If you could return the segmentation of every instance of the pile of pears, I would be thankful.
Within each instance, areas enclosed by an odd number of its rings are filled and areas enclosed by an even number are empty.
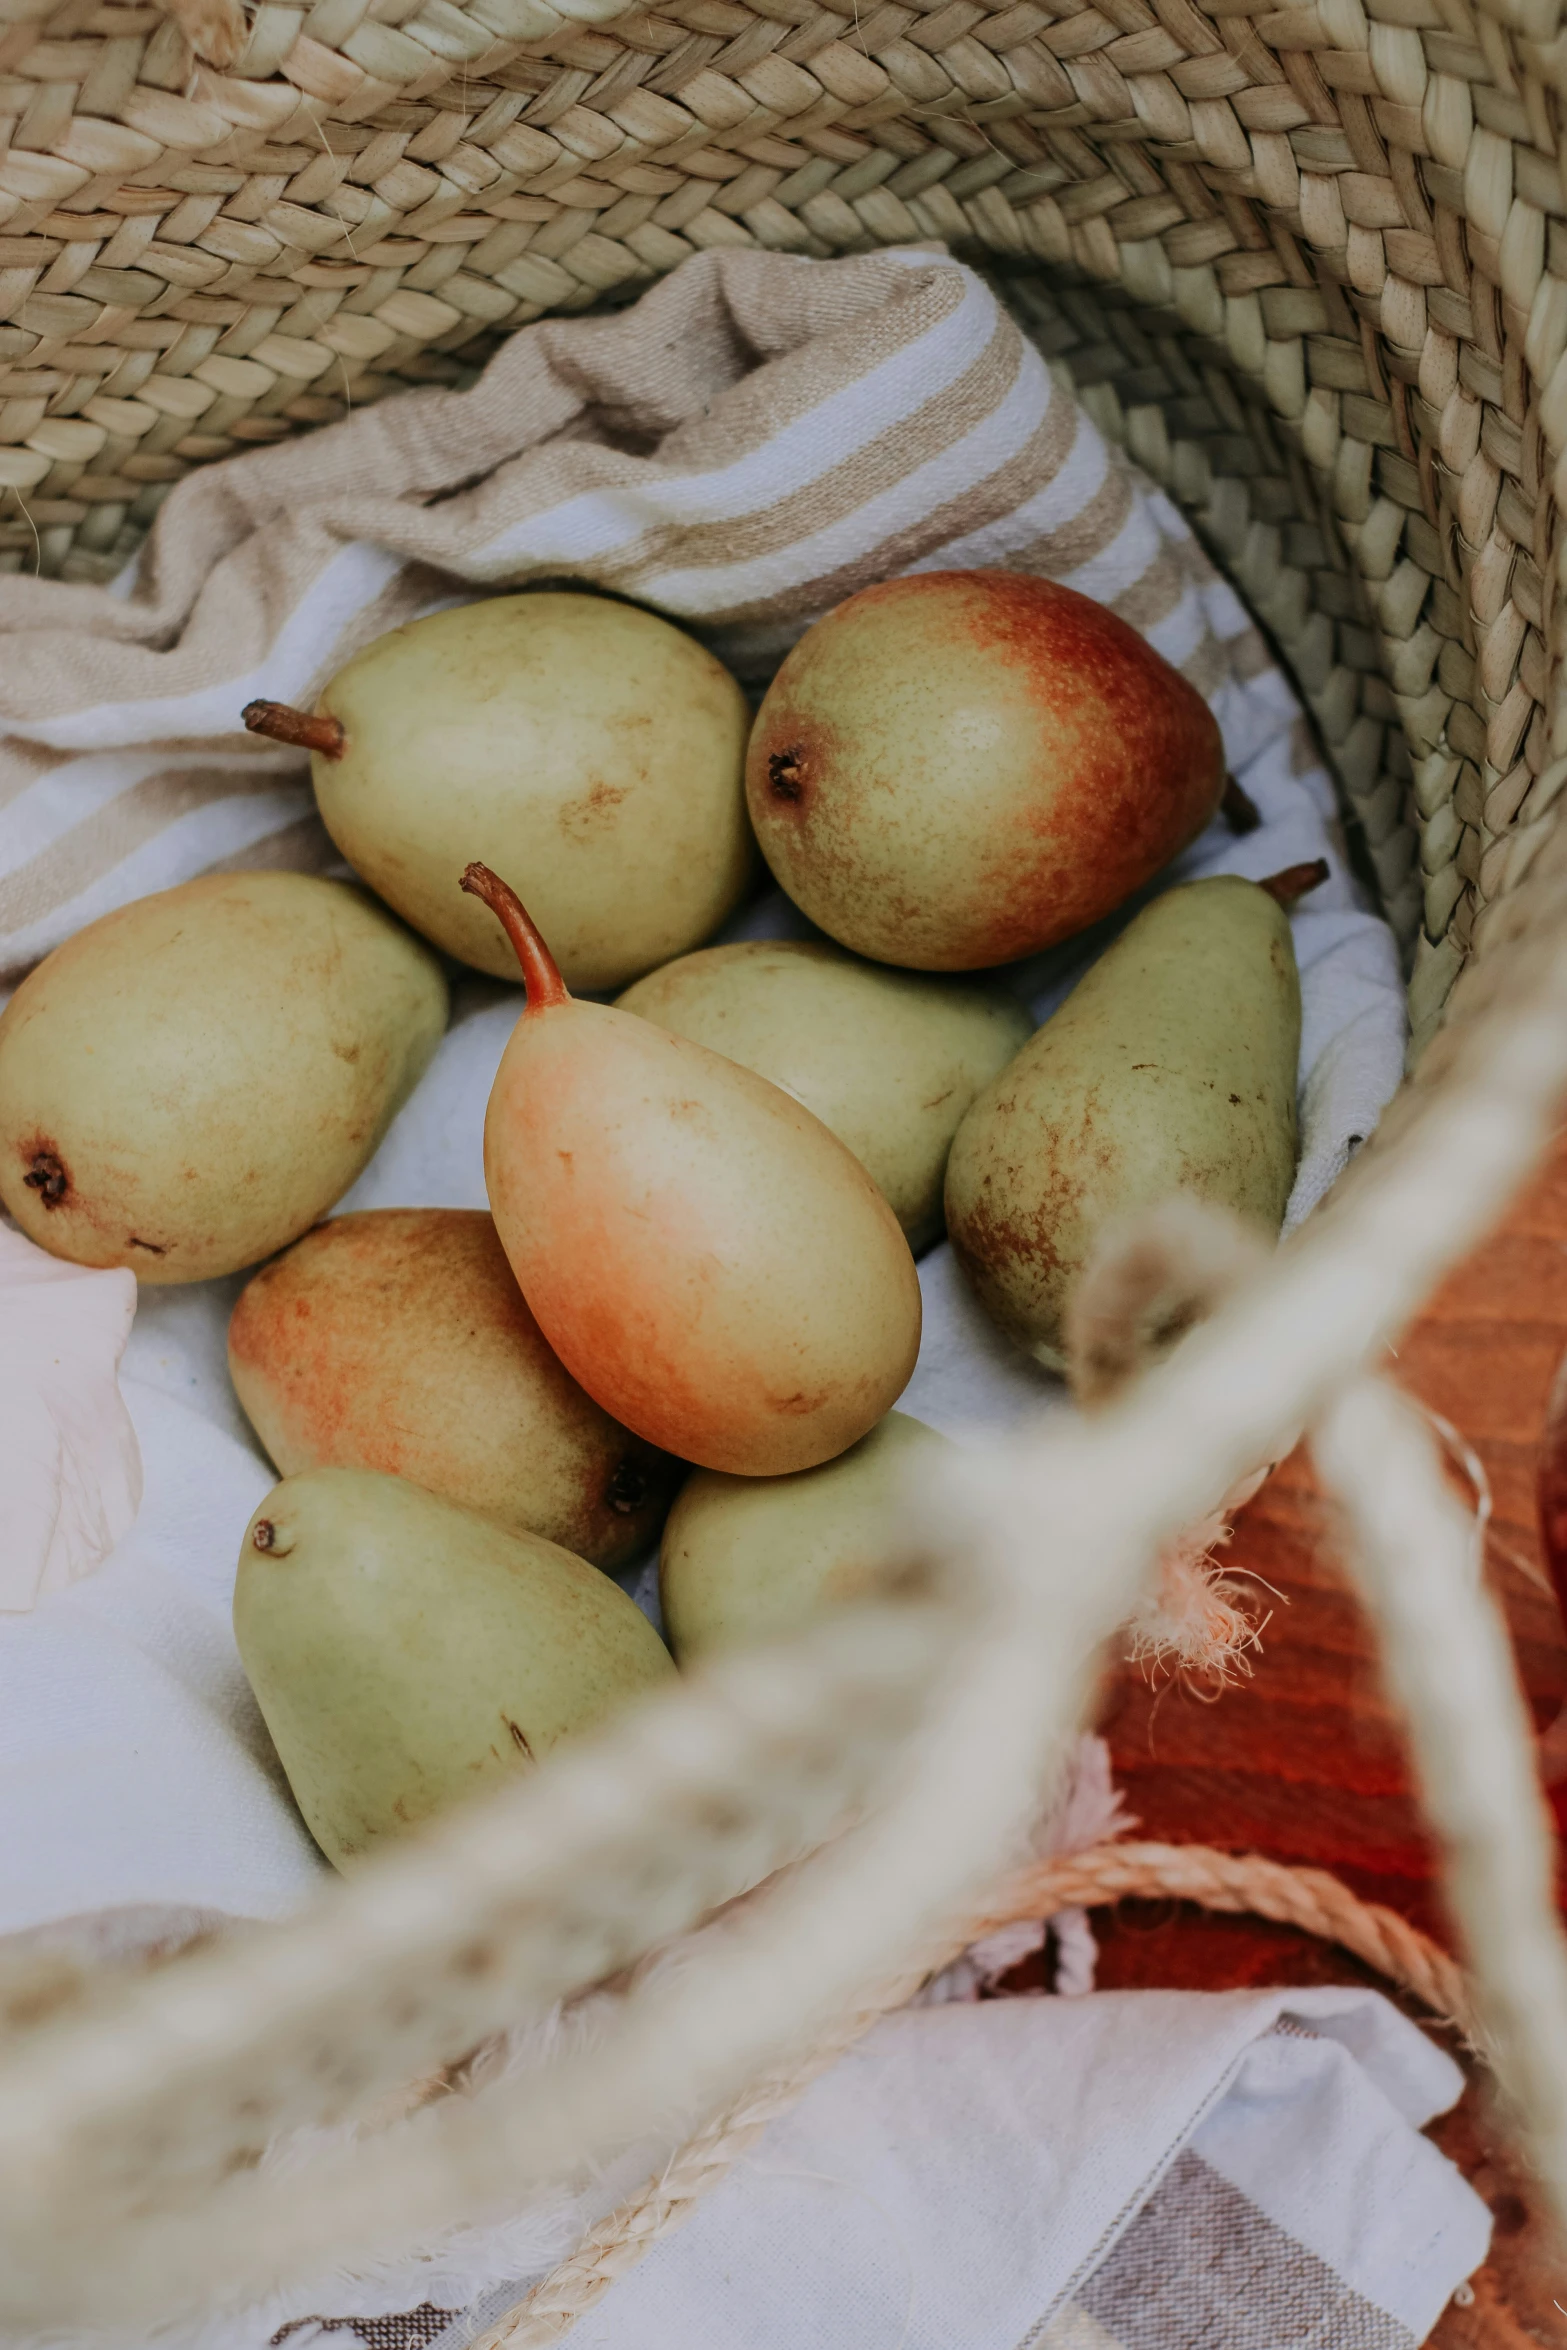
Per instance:
[[[863,590],[807,630],[752,710],[714,654],[658,614],[595,592],[526,592],[446,610],[367,644],[304,710],[253,702],[245,726],[308,751],[321,818],[358,882],[283,872],[214,874],[103,916],[36,967],[0,1017],[0,1204],[53,1254],[171,1284],[255,1270],[232,1309],[228,1355],[235,1392],[281,1478],[245,1530],[234,1600],[239,1649],[306,1824],[339,1867],[579,1734],[712,1649],[766,1637],[875,1590],[888,1572],[888,1516],[936,1433],[895,1410],[920,1351],[919,1252],[946,1233],[985,1308],[1040,1363],[1058,1369],[1071,1287],[1108,1223],[1185,1191],[1277,1234],[1295,1171],[1300,997],[1287,908],[1324,870],[1189,882],[1143,903],[1042,1028],[997,973],[1124,910],[1214,818],[1227,796],[1220,734],[1202,698],[1114,613],[1044,579],[984,571],[923,574]],[[524,1002],[491,1090],[483,1140],[488,1213],[408,1207],[332,1216],[428,1065],[446,1028],[452,963],[522,983]],[[709,944],[760,886],[764,863],[817,935]],[[664,1642],[620,1584],[659,1536]]]

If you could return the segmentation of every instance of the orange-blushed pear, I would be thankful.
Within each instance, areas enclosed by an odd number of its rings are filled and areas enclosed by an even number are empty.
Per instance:
[[[461,886],[489,906],[509,936],[525,979],[528,1003],[505,1050],[486,1110],[485,1180],[500,1239],[539,1327],[574,1378],[610,1414],[653,1444],[701,1466],[763,1476],[812,1466],[841,1452],[879,1421],[911,1377],[920,1341],[920,1292],[912,1256],[895,1216],[863,1167],[819,1120],[776,1086],[714,1052],[625,1011],[572,999],[547,947],[514,891],[484,865],[469,866]]]
[[[526,1305],[487,1212],[452,1209],[384,1209],[338,1216],[313,1230],[250,1279],[230,1317],[227,1360],[236,1394],[273,1462],[285,1477],[326,1466],[375,1470],[404,1478],[521,1532],[537,1533],[612,1573],[631,1564],[657,1533],[680,1467],[617,1423],[585,1394],[556,1358]]]

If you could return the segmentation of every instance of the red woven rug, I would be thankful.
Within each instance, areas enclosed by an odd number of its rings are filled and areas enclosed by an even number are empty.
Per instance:
[[[1299,1454],[1272,1479],[1241,1520],[1230,1552],[1234,1569],[1261,1578],[1271,1613],[1251,1678],[1214,1701],[1125,1672],[1108,1695],[1104,1721],[1120,1782],[1146,1836],[1208,1843],[1332,1869],[1357,1890],[1445,1937],[1445,1925],[1400,1734],[1381,1689],[1371,1632],[1335,1564],[1332,1521]],[[1513,1628],[1522,1677],[1540,1726],[1567,1700],[1567,1639],[1553,1598],[1527,1571],[1539,1565],[1532,1480],[1546,1393],[1567,1341],[1567,1137],[1497,1236],[1449,1282],[1401,1348],[1397,1369],[1406,1386],[1461,1431],[1483,1460],[1495,1501],[1488,1567]],[[1468,2308],[1450,2308],[1432,2339],[1446,2350],[1567,2345],[1567,2248],[1551,2244],[1487,2114],[1482,2090],[1472,2087],[1459,2110],[1433,2132],[1489,2199],[1497,2220],[1493,2254]],[[1204,1916],[1180,1905],[1130,1904],[1098,1918],[1103,1986],[1220,1987],[1372,1978],[1346,1956],[1290,1929]]]

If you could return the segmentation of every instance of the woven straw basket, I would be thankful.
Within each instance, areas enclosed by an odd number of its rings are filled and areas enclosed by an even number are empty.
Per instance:
[[[1298,1918],[1349,1941],[1479,2036],[1567,2217],[1567,1962],[1553,1917],[1548,1846],[1508,1657],[1423,1425],[1376,1363],[1438,1274],[1488,1225],[1544,1140],[1567,1076],[1567,724],[1559,563],[1567,488],[1567,44],[1549,0],[1327,0],[1256,14],[1248,0],[685,0],[622,14],[613,0],[266,0],[248,17],[233,0],[0,0],[0,563],[104,579],[187,469],[418,382],[460,380],[511,327],[635,288],[698,248],[752,244],[818,255],[934,238],[984,260],[1102,426],[1169,488],[1269,630],[1310,704],[1410,967],[1418,1077],[1307,1230],[1121,1402],[1077,1429],[963,1454],[934,1474],[898,1598],[718,1669],[325,1898],[300,1921],[102,1988],[0,1983],[0,2320],[20,2328],[146,2321],[439,2228],[651,2131],[690,2142],[495,2338],[553,2340],[812,2069],[983,1921],[1152,1886]],[[1407,1712],[1469,1971],[1325,1881],[1207,1853],[1124,1846],[1004,1881],[1020,1827],[1089,1696],[1095,1651],[1134,1603],[1159,1544],[1306,1429]],[[448,2095],[446,2069],[485,2035],[613,1977],[594,2033],[558,2041],[526,2082]],[[257,2166],[279,2132],[375,2113],[354,2144],[328,2134],[308,2163]],[[636,1963],[681,1936],[679,1966]]]

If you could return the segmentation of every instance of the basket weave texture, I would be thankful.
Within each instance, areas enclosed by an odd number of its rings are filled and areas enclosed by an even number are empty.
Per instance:
[[[1102,422],[1182,500],[1270,627],[1308,695],[1412,966],[1418,1048],[1493,904],[1523,877],[1567,770],[1544,713],[1555,635],[1555,501],[1541,491],[1567,435],[1567,197],[1557,151],[1563,64],[1551,0],[1514,0],[1490,14],[1451,0],[1327,0],[1260,14],[1231,0],[1020,0],[1009,6],[686,0],[656,11],[529,0],[319,0],[309,11],[266,0],[246,22],[235,0],[170,0],[176,8],[0,0],[0,565],[99,579],[123,563],[168,487],[196,464],[337,416],[408,381],[459,380],[505,330],[633,288],[704,247],[754,244],[820,255],[921,238],[1048,268],[1059,292],[1037,323]]]

